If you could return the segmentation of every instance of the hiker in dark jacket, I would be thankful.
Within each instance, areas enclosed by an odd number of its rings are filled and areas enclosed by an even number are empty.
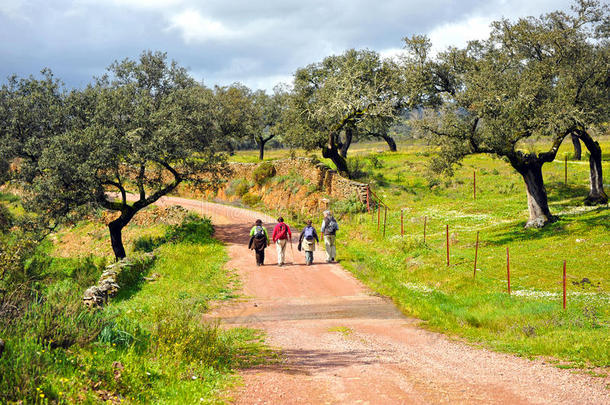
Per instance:
[[[254,249],[255,251],[256,263],[258,267],[264,265],[264,250],[269,244],[269,237],[267,231],[263,225],[261,220],[257,219],[255,222],[255,226],[251,229],[250,234],[249,249]]]
[[[326,210],[323,214],[324,214],[324,218],[322,222],[321,228],[321,232],[324,236],[324,239],[326,251],[326,262],[329,263],[334,262],[336,258],[336,249],[335,245],[336,237],[336,232],[339,228],[337,222],[330,211]]]
[[[312,225],[312,221],[308,219],[307,225],[303,230],[300,235],[299,240],[299,250],[303,249],[305,253],[306,265],[310,265],[313,263],[315,247],[315,243],[319,241],[317,233],[315,229]]]
[[[278,222],[274,228],[272,235],[272,240],[276,245],[278,257],[278,265],[282,267],[285,263],[285,252],[288,239],[292,244],[292,236],[291,231],[288,225],[284,222],[282,217],[278,217]]]

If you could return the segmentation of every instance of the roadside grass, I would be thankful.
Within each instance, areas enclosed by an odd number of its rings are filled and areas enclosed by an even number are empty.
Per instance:
[[[610,367],[610,210],[607,206],[586,208],[582,203],[588,192],[588,158],[584,147],[582,161],[571,161],[572,145],[568,141],[562,145],[554,162],[544,165],[543,170],[551,211],[560,220],[539,230],[523,228],[528,216],[527,203],[523,180],[504,160],[484,155],[469,156],[450,178],[431,175],[426,168],[431,155],[426,146],[412,142],[399,143],[397,153],[386,152],[385,143],[356,144],[350,150],[350,159],[359,160],[365,176],[357,180],[367,183],[389,207],[386,226],[386,238],[382,237],[384,212],[380,212],[381,224],[378,231],[377,213],[347,214],[342,204],[335,204],[335,212],[341,216],[341,229],[338,240],[341,263],[372,289],[393,299],[406,314],[422,319],[427,328],[463,338],[493,349],[530,357],[541,356],[557,359],[563,367]],[[610,138],[601,138],[604,173],[610,174]],[[567,261],[567,311],[562,309],[562,261]],[[512,294],[508,296],[506,276],[506,251],[508,247],[510,256]],[[450,267],[446,264],[445,232],[448,224],[450,238]],[[474,251],[477,230],[480,238],[476,274],[474,279]],[[564,156],[568,156],[568,183],[564,185]],[[405,236],[401,236],[400,210],[403,209]],[[473,172],[476,172],[477,196],[473,199]],[[288,157],[288,152],[277,152],[274,157]],[[243,160],[251,152],[237,152]],[[423,238],[424,219],[427,227],[425,244]]]
[[[223,403],[229,401],[226,389],[236,382],[234,370],[267,361],[275,355],[264,344],[264,338],[259,331],[243,328],[225,330],[202,320],[211,300],[225,300],[234,296],[235,276],[224,267],[227,257],[224,246],[212,238],[213,229],[209,220],[187,216],[181,225],[142,226],[135,234],[132,243],[154,234],[157,241],[154,259],[141,258],[131,277],[125,277],[119,295],[101,310],[86,310],[81,301],[83,291],[97,281],[107,261],[103,256],[86,255],[94,242],[93,238],[85,244],[78,244],[79,237],[106,227],[101,223],[81,223],[71,230],[77,235],[70,240],[72,257],[62,257],[56,254],[57,246],[48,241],[40,246],[35,256],[28,261],[29,271],[37,276],[37,297],[27,306],[25,314],[12,322],[0,324],[0,335],[6,342],[6,348],[0,360],[0,402],[53,403],[100,403],[104,402],[149,403]],[[57,238],[65,241],[69,231]]]

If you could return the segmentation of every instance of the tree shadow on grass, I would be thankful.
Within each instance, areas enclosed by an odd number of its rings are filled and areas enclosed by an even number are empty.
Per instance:
[[[589,192],[589,188],[584,185],[578,185],[568,184],[567,186],[562,182],[553,182],[547,184],[548,194],[548,200],[550,205],[559,206],[567,205],[571,206],[576,205],[582,205]],[[561,202],[563,204],[553,204],[553,203]]]
[[[140,291],[146,282],[144,278],[149,272],[154,265],[156,258],[152,258],[141,262],[137,262],[130,266],[124,267],[118,275],[117,278],[117,283],[120,287],[116,296],[112,298],[112,301],[117,302],[130,299],[134,295]]]
[[[551,223],[542,228],[536,229],[528,229],[524,228],[526,221],[521,221],[515,224],[508,225],[497,231],[495,235],[491,235],[487,237],[485,243],[488,245],[494,245],[498,246],[525,241],[538,240],[572,233],[572,231],[566,230],[567,226],[573,223],[577,223],[583,225],[587,228],[600,226],[610,230],[610,209],[606,206],[601,206],[596,208],[579,212],[569,214],[561,215],[556,222]]]

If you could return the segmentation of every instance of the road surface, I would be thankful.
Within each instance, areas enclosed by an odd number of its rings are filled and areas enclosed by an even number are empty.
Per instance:
[[[241,299],[215,308],[207,315],[208,319],[220,319],[223,324],[259,328],[266,332],[268,345],[281,349],[283,361],[242,371],[243,384],[236,388],[232,398],[238,404],[431,404],[610,404],[609,379],[592,377],[556,368],[539,360],[535,361],[473,347],[440,334],[418,328],[418,320],[403,316],[389,299],[377,296],[338,264],[325,264],[323,251],[315,251],[315,265],[305,266],[304,255],[294,247],[294,258],[288,246],[288,261],[295,263],[282,267],[276,266],[275,246],[267,249],[265,266],[257,268],[253,252],[247,249],[248,232],[256,219],[261,217],[271,235],[273,218],[243,209],[173,197],[164,197],[157,205],[177,204],[210,216],[216,228],[216,237],[227,243],[230,260],[227,266],[238,271],[242,284]]]

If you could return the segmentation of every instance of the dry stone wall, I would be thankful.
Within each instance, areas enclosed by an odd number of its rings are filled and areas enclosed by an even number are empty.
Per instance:
[[[329,167],[310,158],[298,157],[300,158],[284,159],[270,162],[274,167],[276,172],[276,176],[289,176],[297,173],[312,184],[316,185],[318,190],[336,200],[353,198],[355,196],[365,203],[367,186],[366,184],[350,180],[343,177]],[[231,163],[232,174],[228,180],[242,178],[251,180],[253,171],[260,164],[256,163]]]

